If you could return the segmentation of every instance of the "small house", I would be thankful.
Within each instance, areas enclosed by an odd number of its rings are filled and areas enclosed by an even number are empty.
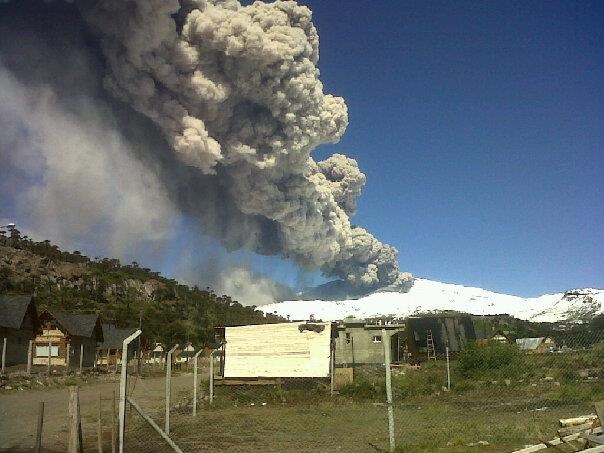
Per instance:
[[[175,363],[187,363],[192,360],[196,352],[195,348],[191,342],[187,342],[184,347],[178,348],[175,352]]]
[[[554,351],[556,349],[556,345],[554,340],[548,337],[536,337],[532,338],[522,338],[516,339],[516,343],[521,350],[531,353],[545,353]]]
[[[283,323],[217,328],[219,342],[222,343],[221,366],[222,375],[225,381],[231,379],[237,380],[260,381],[264,378],[270,379],[281,378],[328,378],[330,374],[330,362],[333,351],[333,340],[337,334],[336,326],[326,322],[301,322],[297,323]]]
[[[151,350],[149,362],[152,363],[159,364],[163,362],[165,354],[165,349],[163,344],[161,343],[157,343],[157,341],[154,345],[152,350]]]
[[[98,344],[97,349],[97,365],[116,365],[121,363],[123,346],[123,341],[137,330],[133,328],[118,328],[112,324],[102,324],[103,338],[103,342]],[[133,358],[138,352],[142,339],[130,344],[128,348],[128,359]]]
[[[97,343],[104,341],[101,323],[97,314],[78,314],[52,310],[45,310],[39,317],[42,333],[35,338],[33,365],[47,365],[50,357],[50,365],[55,366],[65,366],[69,363],[75,366],[80,363],[80,353],[83,352],[82,365],[86,367],[93,367],[95,360]],[[69,357],[67,354],[69,349]]]
[[[337,325],[338,337],[336,341],[336,361],[338,365],[354,366],[361,365],[384,364],[384,350],[382,329],[390,338],[391,361],[395,363],[402,360],[401,343],[405,338],[405,324],[399,321],[378,318],[369,320],[353,318],[346,318]]]
[[[34,339],[40,331],[40,326],[36,307],[31,295],[20,295],[14,296],[4,295],[0,297],[0,343],[5,337],[7,340],[6,355],[5,362],[7,367],[19,364],[26,364],[28,359],[29,341]]]

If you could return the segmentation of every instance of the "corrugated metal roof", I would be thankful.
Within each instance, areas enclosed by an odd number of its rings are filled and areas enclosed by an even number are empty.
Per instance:
[[[20,329],[28,309],[29,304],[32,303],[32,295],[4,295],[0,297],[0,326],[5,328]]]
[[[329,377],[331,323],[308,323],[290,323],[255,325],[236,327],[226,327],[225,332],[225,351],[224,378]]]
[[[516,339],[516,343],[520,348],[522,350],[534,350],[538,348],[545,339],[544,337],[537,337],[533,338],[524,338]]]

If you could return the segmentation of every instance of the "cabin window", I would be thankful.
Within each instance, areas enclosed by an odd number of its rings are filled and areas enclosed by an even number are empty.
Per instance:
[[[350,333],[346,333],[345,336],[346,340],[346,344],[350,344],[351,342],[351,335]]]
[[[382,341],[382,336],[380,335],[375,335],[374,337],[373,335],[372,342],[375,343],[381,343]]]
[[[48,357],[48,345],[44,346],[36,346],[36,357]],[[59,347],[57,346],[51,346],[51,357],[58,357],[59,355]]]

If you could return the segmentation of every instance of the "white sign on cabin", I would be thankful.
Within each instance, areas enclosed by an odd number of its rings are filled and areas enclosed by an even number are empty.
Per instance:
[[[280,377],[313,378],[329,377],[330,369],[330,355],[331,323],[311,323],[307,324],[303,323],[290,323],[255,325],[225,328],[225,351],[224,378],[276,378]]]

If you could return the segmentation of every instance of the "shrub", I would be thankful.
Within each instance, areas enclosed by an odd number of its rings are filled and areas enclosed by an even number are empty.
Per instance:
[[[418,370],[409,370],[406,374],[393,377],[393,384],[395,395],[402,397],[411,397],[425,395],[430,395],[441,390],[442,386],[446,384],[446,372],[441,363],[433,363],[427,362]]]
[[[485,374],[492,370],[497,370],[499,376],[506,375],[514,375],[522,372],[524,357],[521,351],[514,345],[506,343],[496,342],[490,342],[483,346],[472,342],[458,355],[458,363],[462,374],[468,376],[468,375]]]
[[[604,341],[600,341],[600,342],[595,344],[593,347],[593,354],[596,358],[600,358],[604,359]]]
[[[340,388],[339,393],[344,396],[350,397],[355,400],[368,400],[383,399],[384,395],[384,387],[375,382],[368,377],[364,376],[360,376],[355,378],[355,382],[344,386]]]

